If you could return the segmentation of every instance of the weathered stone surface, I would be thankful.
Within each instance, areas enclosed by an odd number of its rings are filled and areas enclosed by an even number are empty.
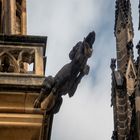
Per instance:
[[[15,3],[15,1],[4,0],[2,4],[4,4],[4,8],[8,8],[5,6],[10,6],[7,13],[5,13],[4,18],[5,25],[2,27],[5,29],[0,31],[9,35],[1,34],[0,37],[0,96],[0,139],[5,140],[36,140],[49,140],[50,138],[53,115],[51,114],[46,114],[46,112],[39,109],[34,109],[34,101],[38,96],[42,87],[43,82],[45,78],[44,73],[45,75],[45,65],[44,63],[46,59],[45,54],[47,37],[39,36],[30,36],[20,35],[26,33],[26,27],[25,23],[26,17],[26,13],[25,8],[26,10],[25,0],[23,0],[23,4],[22,23],[17,23],[17,18],[15,15],[15,9],[21,3]],[[29,70],[29,65],[32,64],[32,70]],[[10,34],[21,34],[19,35],[12,35]]]
[[[117,59],[116,57],[117,65],[117,69],[112,69],[112,99],[112,103],[114,112],[114,129],[112,139],[115,140],[140,140],[138,137],[138,131],[136,130],[139,130],[136,126],[140,118],[136,116],[137,112],[136,111],[140,109],[140,105],[139,101],[137,94],[137,92],[138,94],[140,89],[138,89],[139,85],[139,81],[138,80],[140,75],[139,71],[140,61],[139,56],[137,60],[138,61],[134,60],[133,47],[133,41],[134,33],[132,20],[131,13],[131,5],[130,0],[116,0],[116,4],[115,19],[114,33],[116,38],[116,47]],[[138,52],[140,56],[140,50],[138,49]],[[138,43],[137,48],[140,48],[139,45]]]
[[[0,113],[0,131],[1,139],[5,140],[9,140],[9,137],[12,140],[39,140],[40,135],[42,126],[43,116],[44,115],[32,114],[20,114],[4,113]]]

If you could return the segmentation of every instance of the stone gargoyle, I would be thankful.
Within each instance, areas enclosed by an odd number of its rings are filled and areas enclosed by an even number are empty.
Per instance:
[[[65,95],[68,94],[70,98],[71,97],[73,96],[77,88],[77,87],[81,80],[83,76],[87,75],[89,72],[89,68],[90,68],[87,64],[87,59],[91,57],[93,49],[92,50],[92,46],[95,40],[95,32],[93,31],[94,32],[90,32],[86,38],[84,38],[84,40],[77,43],[73,48],[69,54],[69,59],[70,57],[71,62],[63,66],[61,70],[54,76],[56,77],[49,76],[45,78],[39,97],[35,100],[34,105],[35,108],[41,108],[42,110],[51,111],[56,114],[59,110],[63,100],[61,95]]]

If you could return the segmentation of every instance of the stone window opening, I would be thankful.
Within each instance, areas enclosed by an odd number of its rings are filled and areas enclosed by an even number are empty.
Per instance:
[[[30,63],[32,64],[29,64],[28,69],[28,73],[30,74],[34,74],[35,70],[34,67],[34,63]]]

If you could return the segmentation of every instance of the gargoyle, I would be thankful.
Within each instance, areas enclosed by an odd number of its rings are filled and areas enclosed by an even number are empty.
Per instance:
[[[50,76],[46,78],[43,85],[44,85],[39,96],[36,100],[34,104],[35,109],[36,108],[41,107],[42,110],[53,111],[53,113],[57,113],[59,110],[62,103],[62,95],[64,95],[68,94],[70,98],[71,97],[73,96],[77,88],[77,87],[81,80],[83,76],[88,74],[89,72],[89,68],[91,68],[87,65],[87,61],[89,57],[90,58],[92,54],[92,46],[95,40],[95,33],[94,31],[90,33],[89,33],[87,37],[83,41],[78,42],[73,48],[69,54],[69,56],[71,60],[71,62],[63,66],[61,70],[55,75],[55,77]]]

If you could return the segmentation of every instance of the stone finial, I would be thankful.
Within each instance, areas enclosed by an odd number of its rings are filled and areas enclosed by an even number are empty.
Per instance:
[[[137,45],[136,44],[136,48],[138,49],[138,55],[140,55],[140,40]]]
[[[110,67],[112,70],[113,72],[115,70],[116,66],[116,59],[112,58],[111,61]]]
[[[130,25],[129,29],[130,27],[132,31],[132,35],[133,33],[133,27],[131,13],[131,7],[130,0],[116,0],[116,4],[115,17],[115,23],[114,30],[115,36],[117,32],[121,30],[121,28],[124,28],[127,24],[131,24]]]

